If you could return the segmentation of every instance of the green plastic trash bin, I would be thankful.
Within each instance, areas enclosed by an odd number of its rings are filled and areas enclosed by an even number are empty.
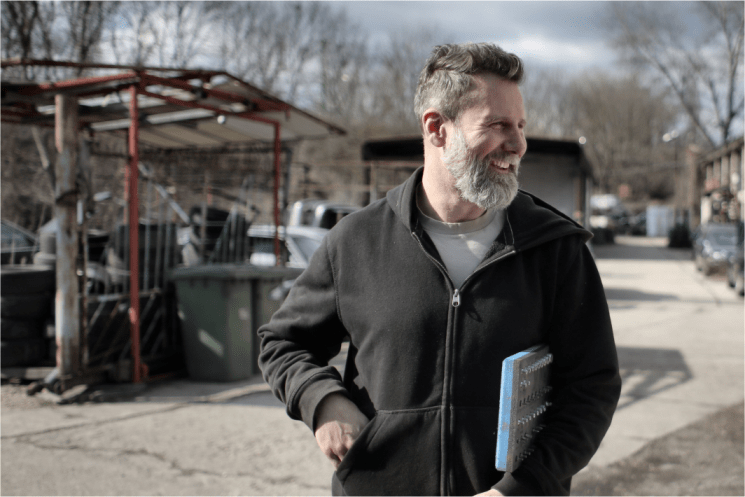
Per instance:
[[[284,281],[296,278],[303,270],[295,268],[254,266],[243,264],[217,264],[173,269],[170,279],[175,283],[179,318],[181,323],[186,363],[190,377],[196,380],[225,382],[243,379],[259,373],[257,362],[258,352],[257,328],[267,322],[282,303],[269,294]]]

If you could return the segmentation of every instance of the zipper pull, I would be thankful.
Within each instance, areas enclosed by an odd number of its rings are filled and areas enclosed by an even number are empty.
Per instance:
[[[452,301],[452,306],[457,308],[460,304],[460,294],[458,289],[455,289],[453,294]]]

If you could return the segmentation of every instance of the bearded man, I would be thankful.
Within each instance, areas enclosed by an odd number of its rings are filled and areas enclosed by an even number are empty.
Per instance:
[[[607,304],[596,267],[585,243],[592,236],[578,224],[534,196],[518,190],[517,173],[526,148],[524,107],[519,85],[524,71],[520,58],[488,43],[436,46],[421,74],[414,104],[424,138],[424,166],[384,198],[343,219],[328,235],[272,320],[261,328],[260,366],[275,395],[286,404],[289,416],[306,422],[335,468],[331,491],[336,495],[472,495],[476,493],[514,495],[569,494],[571,477],[589,462],[608,428],[620,394],[618,364]],[[552,401],[543,430],[534,439],[534,451],[510,474],[494,469],[502,360],[535,344],[548,344],[554,358],[551,371]],[[339,352],[343,340],[350,341],[343,378],[327,363]]]

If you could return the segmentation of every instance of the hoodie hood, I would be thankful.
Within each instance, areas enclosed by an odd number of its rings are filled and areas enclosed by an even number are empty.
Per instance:
[[[580,235],[585,243],[592,238],[592,234],[575,221],[537,197],[520,189],[517,195],[506,211],[505,229],[511,229],[512,236],[506,239],[511,241],[516,251],[522,251],[565,236]],[[416,189],[422,179],[424,167],[419,167],[407,181],[389,191],[386,196],[387,201],[394,212],[410,232],[414,231],[417,225]]]

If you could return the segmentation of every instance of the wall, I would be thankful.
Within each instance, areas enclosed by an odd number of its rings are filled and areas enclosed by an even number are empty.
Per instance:
[[[575,158],[550,154],[533,153],[525,156],[520,167],[519,178],[520,188],[537,196],[568,216],[574,218],[576,193],[575,188],[575,179],[579,173],[579,169],[574,159]]]

